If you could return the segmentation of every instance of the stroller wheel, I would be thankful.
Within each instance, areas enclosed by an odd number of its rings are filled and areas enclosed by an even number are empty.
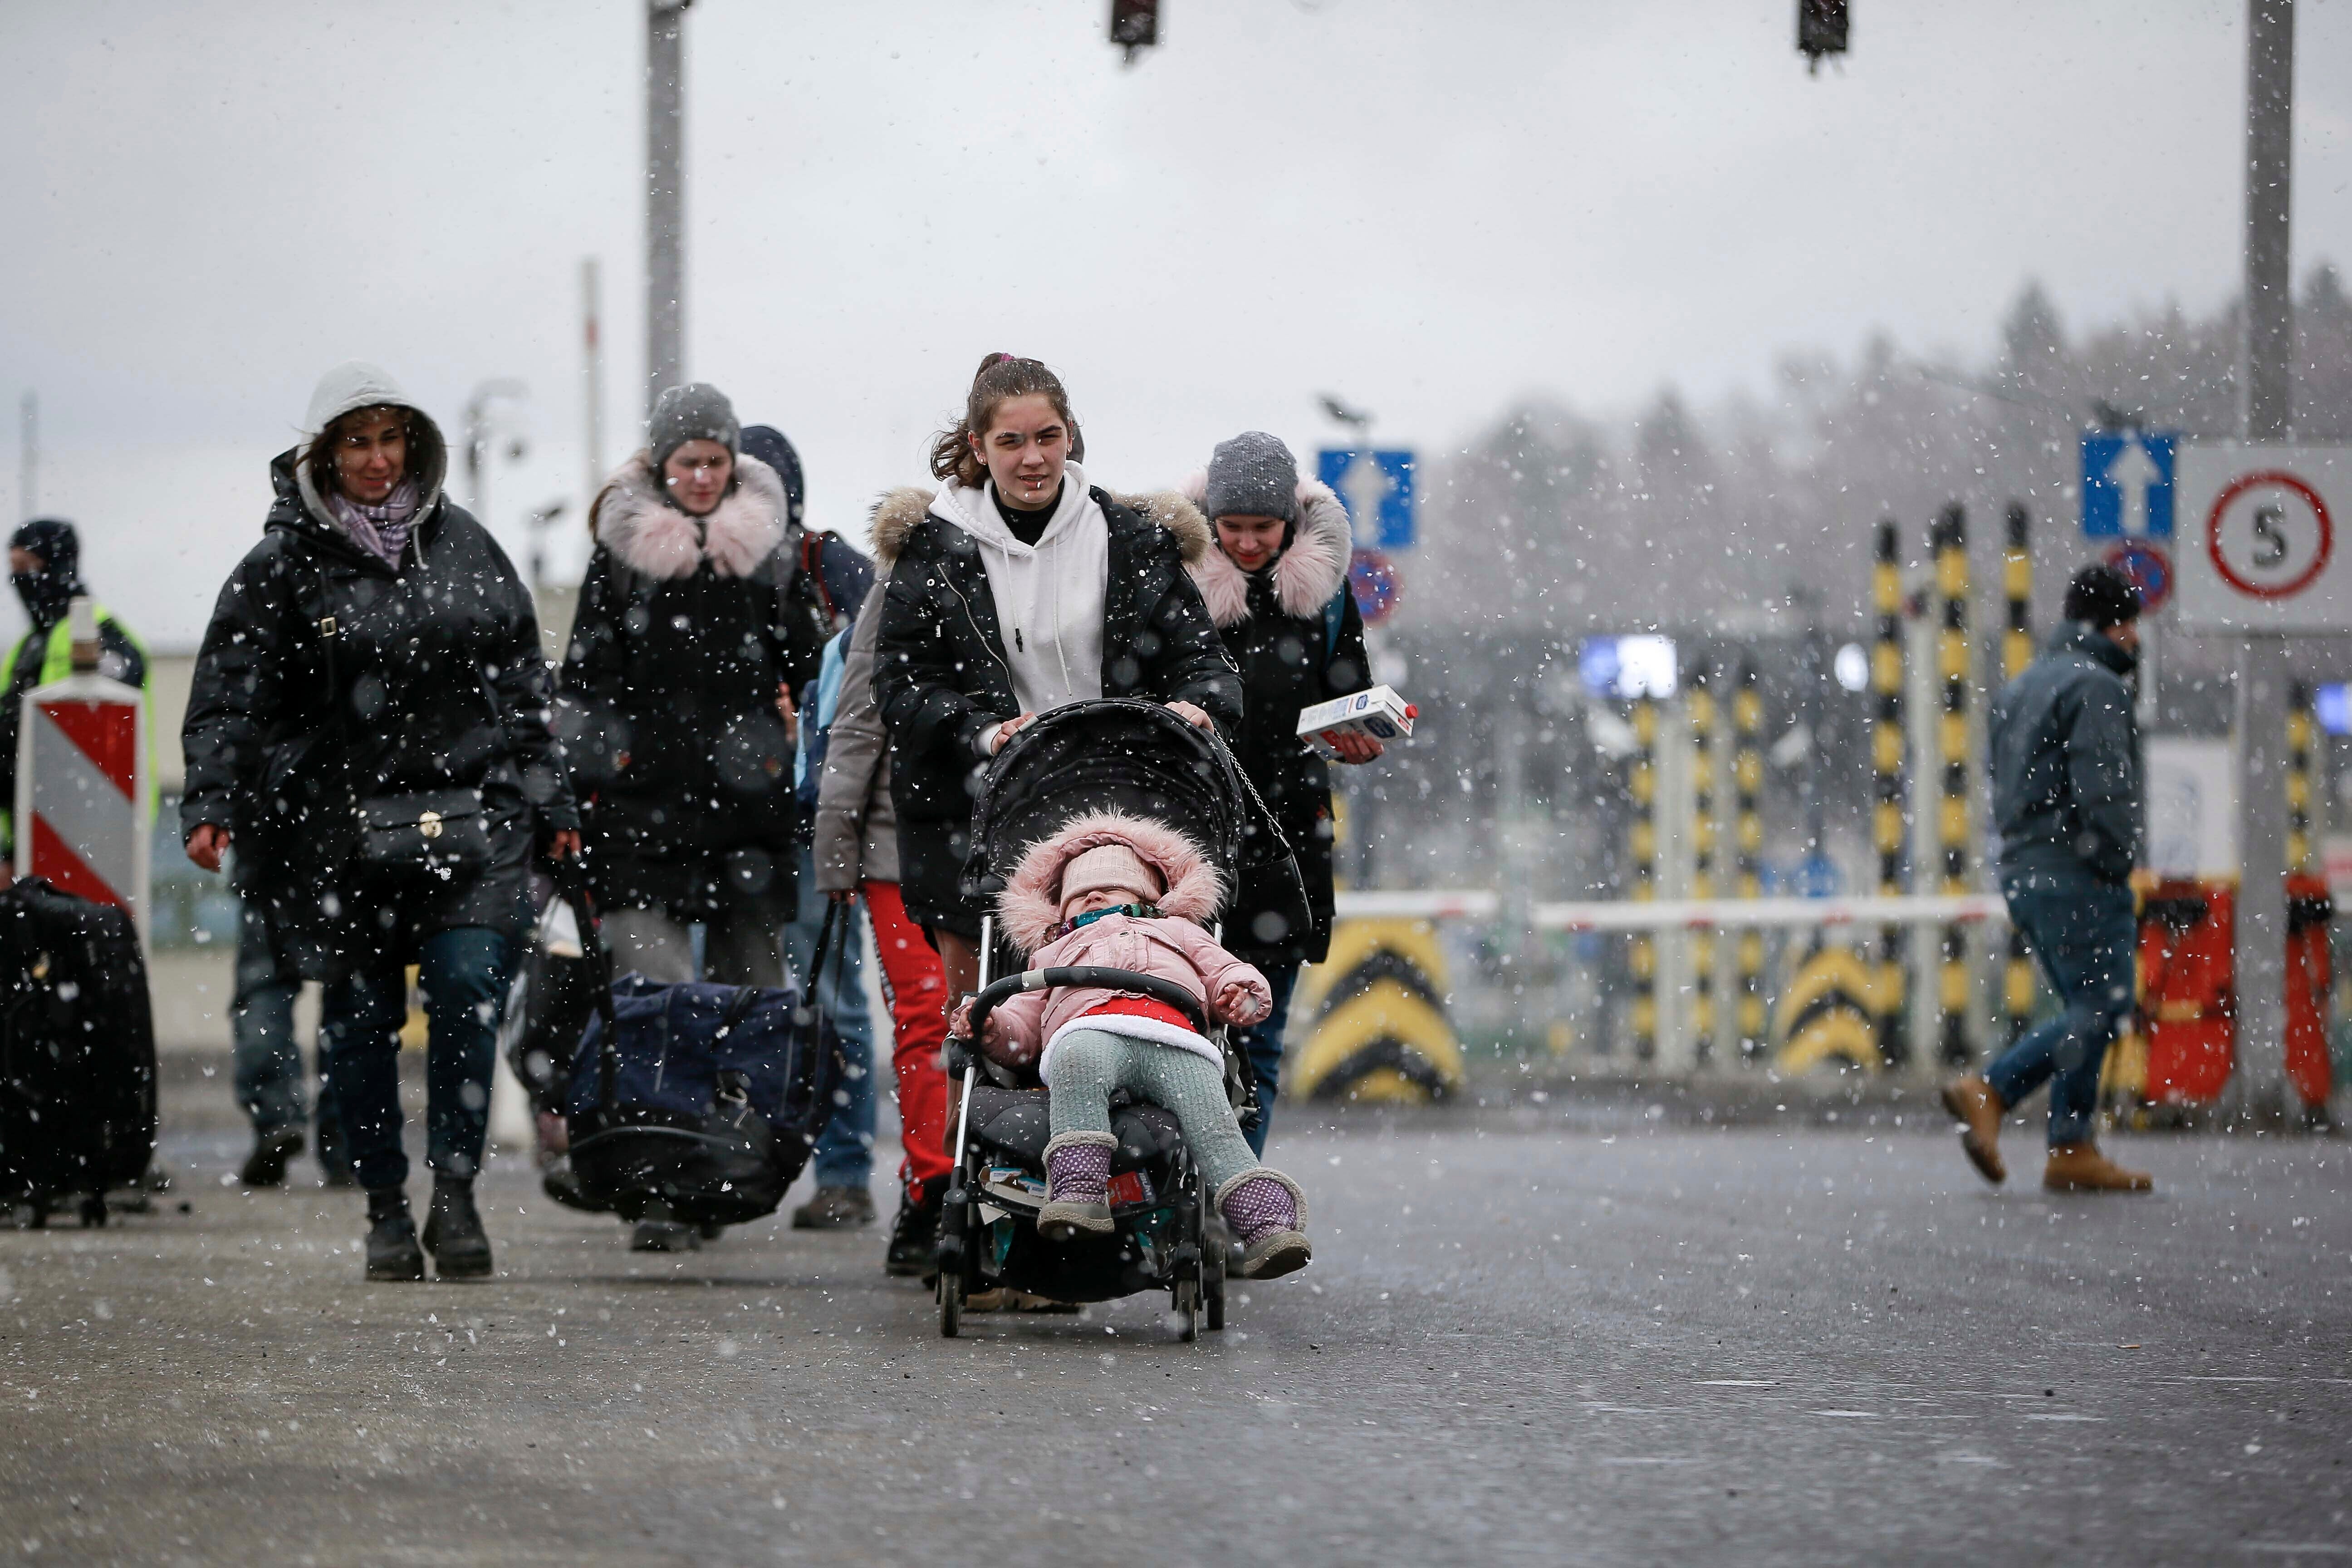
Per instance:
[[[962,1280],[959,1273],[942,1268],[937,1278],[940,1330],[942,1337],[952,1339],[958,1337],[963,1304]]]
[[[1189,1343],[1197,1342],[1201,1328],[1202,1296],[1200,1281],[1196,1275],[1180,1280],[1172,1290],[1173,1309],[1178,1318],[1179,1337],[1181,1342]]]
[[[1225,1328],[1225,1296],[1226,1276],[1223,1247],[1217,1243],[1204,1258],[1202,1291],[1206,1328],[1214,1332]]]

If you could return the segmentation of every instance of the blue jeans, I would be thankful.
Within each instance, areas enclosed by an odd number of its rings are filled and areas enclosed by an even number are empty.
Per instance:
[[[2127,887],[2099,881],[2084,872],[2039,869],[2003,876],[2003,891],[2011,918],[2063,1003],[2063,1011],[2029,1030],[1987,1070],[1986,1078],[2005,1106],[2014,1107],[2046,1079],[2050,1082],[2048,1141],[2053,1147],[2091,1140],[2103,1058],[2134,1004],[2137,932],[2133,895]]]
[[[234,1092],[258,1136],[287,1128],[303,1130],[310,1119],[304,1093],[304,1068],[295,1035],[294,1012],[301,978],[281,961],[266,918],[249,905],[241,913],[231,1007]],[[333,1101],[326,1082],[326,1058],[321,1050],[318,1120],[323,1134],[334,1120]]]
[[[860,902],[845,907],[836,936],[837,956],[828,959],[818,1005],[835,1023],[844,1059],[845,1078],[835,1092],[835,1108],[814,1150],[814,1179],[818,1187],[866,1187],[870,1180],[877,1120],[873,1024],[865,987],[863,931],[866,915]],[[784,927],[783,942],[793,973],[805,984],[828,900],[816,889],[813,850],[803,847],[799,864],[799,902],[795,919]]]
[[[469,1179],[478,1172],[486,1140],[496,1038],[508,992],[509,942],[503,932],[486,927],[457,927],[426,935],[419,952],[419,991],[428,1021],[426,1163],[436,1173]],[[322,1027],[333,1090],[358,1180],[368,1188],[401,1185],[409,1173],[402,1141],[398,1034],[406,1016],[404,967],[394,960],[359,959],[328,986]]]
[[[1301,964],[1294,962],[1257,964],[1269,984],[1273,1001],[1272,1012],[1258,1024],[1237,1031],[1234,1037],[1255,1080],[1259,1114],[1255,1127],[1244,1130],[1253,1154],[1262,1157],[1270,1129],[1272,1110],[1277,1095],[1286,1021]]]

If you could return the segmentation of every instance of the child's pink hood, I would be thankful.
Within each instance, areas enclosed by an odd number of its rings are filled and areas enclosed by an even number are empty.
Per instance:
[[[1226,897],[1223,879],[1188,836],[1150,820],[1116,813],[1099,812],[1081,816],[1026,851],[997,902],[1004,933],[1024,956],[1036,952],[1062,922],[1057,894],[1066,863],[1085,851],[1108,844],[1126,844],[1161,877],[1167,889],[1155,902],[1162,914],[1204,924],[1213,918]]]

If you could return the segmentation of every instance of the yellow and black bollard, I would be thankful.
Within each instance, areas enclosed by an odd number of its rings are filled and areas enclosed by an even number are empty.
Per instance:
[[[1968,617],[1969,577],[1964,509],[1957,503],[1948,506],[1931,529],[1930,540],[1940,609],[1937,667],[1942,692],[1937,749],[1941,764],[1941,798],[1937,821],[1944,893],[1959,894],[1968,891],[1968,856],[1969,837],[1968,696],[1971,664]],[[1966,1023],[1969,990],[1965,927],[1955,921],[1943,928],[1938,995],[1940,1055],[1947,1066],[1963,1066],[1969,1058]]]
[[[1873,584],[1875,632],[1871,668],[1874,708],[1872,762],[1874,779],[1873,838],[1877,858],[1876,892],[1885,897],[1903,893],[1906,834],[1904,813],[1904,605],[1898,525],[1891,519],[1878,524],[1874,554]],[[1882,927],[1872,994],[1881,1058],[1897,1064],[1907,1058],[1906,938],[1902,926]]]
[[[1759,898],[1762,837],[1759,804],[1763,775],[1762,712],[1758,670],[1752,659],[1742,658],[1733,703],[1735,746],[1732,773],[1735,795],[1735,847],[1738,898],[1748,900]],[[1760,930],[1744,926],[1737,934],[1736,961],[1738,992],[1736,1023],[1742,1057],[1753,1058],[1766,1047],[1766,1018],[1762,990],[1764,941]]]
[[[1296,1014],[1313,1021],[1285,1073],[1285,1092],[1298,1100],[1416,1102],[1440,1099],[1459,1089],[1463,1079],[1462,1049],[1444,1009],[1449,983],[1444,952],[1433,923],[1417,919],[1356,919],[1338,921],[1326,961],[1301,972]]]
[[[2002,641],[2003,680],[2013,680],[2022,674],[2032,660],[2030,516],[2022,503],[2012,501],[2007,509],[2003,578],[2007,618]],[[2029,1026],[2036,1001],[2036,975],[2022,932],[2011,926],[2007,941],[2007,955],[2002,989],[2005,1040],[2012,1044]]]
[[[1705,900],[1713,897],[1717,828],[1714,785],[1715,731],[1719,719],[1705,666],[1695,673],[1686,705],[1691,734],[1694,789],[1692,899]],[[1696,1061],[1705,1062],[1712,1054],[1715,1028],[1714,972],[1716,945],[1712,931],[1702,929],[1689,937],[1693,1002],[1689,1024]]]
[[[1781,1042],[1773,1062],[1778,1072],[1792,1076],[1828,1061],[1841,1060],[1865,1071],[1875,1072],[1882,1064],[1878,1026],[1872,1005],[1876,981],[1872,963],[1850,947],[1823,945],[1809,955],[1776,1004],[1775,1026]]]
[[[1632,900],[1650,902],[1655,896],[1658,845],[1655,823],[1657,710],[1654,700],[1644,697],[1633,700],[1631,718],[1637,746],[1628,764],[1628,788],[1632,805],[1629,845]],[[1645,931],[1634,934],[1630,940],[1629,964],[1634,984],[1632,1019],[1634,1057],[1647,1063],[1655,1057],[1658,1021],[1656,938]]]
[[[1462,1050],[1444,1007],[1450,983],[1435,925],[1414,919],[1343,918],[1335,922],[1326,961],[1303,968],[1292,1007],[1294,1046],[1283,1075],[1284,1092],[1294,1100],[1412,1102],[1439,1099],[1458,1089],[1463,1080]],[[1334,851],[1346,842],[1349,827],[1345,795],[1334,795]]]

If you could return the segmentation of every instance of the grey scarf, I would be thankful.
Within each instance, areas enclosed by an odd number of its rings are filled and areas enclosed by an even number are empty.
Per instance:
[[[339,526],[356,543],[397,570],[412,531],[418,502],[417,487],[413,479],[404,478],[381,503],[371,505],[353,502],[339,489],[332,494],[330,504]]]

